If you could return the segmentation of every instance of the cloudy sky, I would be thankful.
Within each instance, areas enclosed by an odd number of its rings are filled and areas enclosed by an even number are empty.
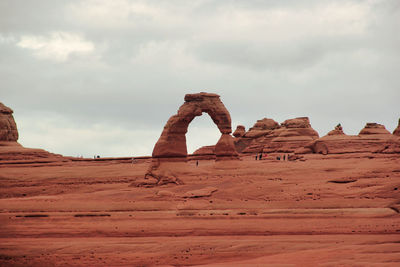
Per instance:
[[[96,154],[104,156],[150,155],[166,121],[182,105],[184,94],[204,91],[218,93],[231,115],[234,129],[238,123],[250,128],[259,119],[267,117],[281,122],[289,118],[308,116],[314,129],[322,136],[340,122],[347,134],[357,134],[367,122],[377,122],[385,125],[389,131],[393,131],[400,116],[400,0],[279,1],[265,0],[190,0],[149,1],[109,0],[56,1],[52,0],[0,0],[0,101],[13,109],[20,135],[19,142],[28,147],[37,147],[66,155],[91,157]],[[187,135],[189,153],[203,145],[215,144],[220,134],[208,115],[195,118]]]

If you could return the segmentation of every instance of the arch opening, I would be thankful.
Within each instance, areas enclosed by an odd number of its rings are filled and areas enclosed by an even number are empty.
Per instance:
[[[185,95],[185,102],[179,109],[176,115],[173,115],[167,122],[159,139],[155,145],[152,156],[159,159],[178,159],[186,161],[187,157],[186,134],[188,130],[188,127],[195,117],[200,116],[205,112],[209,115],[220,131],[221,135],[215,147],[215,153],[217,158],[238,158],[238,154],[236,151],[231,134],[232,130],[231,125],[231,119],[228,111],[220,100],[219,95],[206,93],[202,92],[197,94],[189,94]]]
[[[192,154],[199,149],[204,147],[215,146],[219,139],[221,134],[217,126],[213,122],[211,118],[208,114],[203,113],[203,115],[195,117],[189,125],[188,130],[186,134],[186,140],[187,150],[188,154]]]

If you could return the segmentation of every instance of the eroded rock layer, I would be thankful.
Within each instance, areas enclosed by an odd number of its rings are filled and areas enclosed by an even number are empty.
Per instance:
[[[0,101],[0,141],[17,141],[18,139],[18,132],[16,124],[13,115],[13,110],[2,103]]]
[[[309,143],[305,147],[297,149],[295,153],[302,154],[310,153],[331,154],[358,153],[400,153],[400,137],[390,134],[383,125],[376,123],[367,123],[365,127],[360,131],[359,135],[348,135],[339,132],[343,130],[336,128],[325,136]],[[333,135],[332,132],[336,132]]]
[[[257,153],[262,152],[266,153],[277,152],[284,152],[288,153],[294,151],[298,148],[303,146],[313,140],[317,139],[319,136],[317,132],[312,128],[308,117],[298,117],[300,118],[289,119],[280,124],[271,119],[265,118],[256,122],[256,124],[240,139],[235,142],[240,146],[247,142],[249,144],[240,152],[247,153]]]

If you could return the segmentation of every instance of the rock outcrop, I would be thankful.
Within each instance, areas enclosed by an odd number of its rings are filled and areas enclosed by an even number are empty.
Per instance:
[[[246,153],[257,153],[262,152],[266,153],[279,152],[288,153],[293,152],[297,149],[304,146],[311,141],[317,139],[319,136],[317,132],[312,128],[308,117],[298,117],[300,118],[289,119],[280,124],[271,119],[265,118],[256,122],[256,123],[240,140],[236,141],[237,150]],[[244,149],[240,150],[239,146],[245,144],[246,146]]]
[[[19,136],[16,124],[13,115],[13,110],[2,103],[0,103],[0,162],[3,164],[30,163],[57,162],[55,161],[70,161],[70,159],[66,158],[61,155],[51,153],[42,149],[25,148],[17,142]]]
[[[393,131],[393,135],[400,136],[400,119],[399,119],[397,128]]]
[[[400,153],[400,139],[398,136],[390,134],[390,132],[385,129],[385,126],[377,123],[367,123],[365,127],[360,131],[359,135],[347,135],[343,133],[340,133],[341,129],[336,128],[325,136],[309,143],[303,148],[294,151],[299,154],[313,153],[330,154],[359,153],[390,153],[388,154],[396,153]]]
[[[244,134],[244,137],[249,138],[256,138],[270,134],[272,130],[278,129],[281,127],[278,122],[277,122],[272,119],[267,118],[263,118],[263,119],[257,121],[249,130],[249,131]]]
[[[238,125],[236,129],[233,134],[233,136],[237,138],[241,137],[246,133],[245,128],[243,125]]]
[[[380,134],[389,134],[391,133],[387,130],[386,130],[385,126],[377,123],[367,123],[365,127],[360,131],[359,135],[363,135]]]
[[[15,141],[15,143],[18,139],[18,132],[16,124],[13,115],[13,110],[2,103],[0,101],[0,141]]]
[[[327,135],[331,136],[332,135],[345,135],[345,132],[344,134],[343,129],[340,123],[334,128],[335,129],[330,131],[330,133],[329,131]]]
[[[221,132],[221,137],[218,142],[215,151],[217,158],[239,158],[233,143],[233,138],[230,134],[232,131],[230,114],[221,101],[219,95],[201,92],[203,93],[191,94],[185,95],[185,102],[179,109],[176,115],[171,117],[166,124],[162,133],[153,150],[152,156],[157,159],[170,160],[186,160],[187,156],[186,139],[186,132],[191,121],[197,116],[201,116],[203,112],[208,113]]]

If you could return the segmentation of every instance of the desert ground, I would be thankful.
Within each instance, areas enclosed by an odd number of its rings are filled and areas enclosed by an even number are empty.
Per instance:
[[[269,154],[261,160],[255,160],[253,155],[241,155],[241,161],[225,161],[203,160],[178,163],[171,162],[166,165],[183,183],[149,187],[137,186],[151,163],[151,158],[136,159],[133,163],[131,159],[77,159],[61,161],[0,162],[0,266],[7,266],[177,266],[188,265],[211,266],[400,266],[400,157],[396,154],[361,153],[327,155],[307,154],[302,160],[290,161],[277,160],[275,154]]]

